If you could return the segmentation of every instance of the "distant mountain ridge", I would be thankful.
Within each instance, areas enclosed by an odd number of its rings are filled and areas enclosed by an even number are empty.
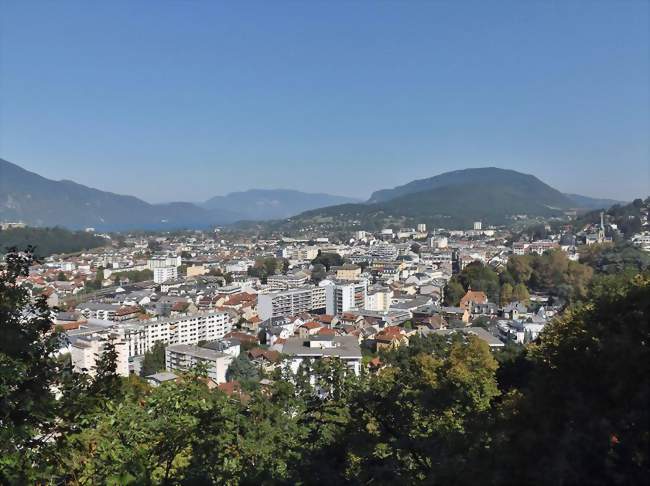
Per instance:
[[[594,198],[586,196],[575,194],[565,193],[565,196],[572,200],[577,207],[583,209],[588,209],[592,210],[597,209],[606,209],[618,204],[619,205],[625,205],[629,202],[611,199],[603,198]]]
[[[296,190],[286,189],[252,189],[247,191],[235,192],[222,196],[215,196],[201,205],[207,209],[228,211],[238,215],[241,220],[263,220],[287,218],[308,210],[340,204],[361,202],[352,198],[321,193],[307,193]]]
[[[534,176],[514,171],[492,167],[453,171],[429,178],[417,180],[395,188],[376,191],[366,203],[337,206],[310,211],[293,218],[292,222],[303,223],[351,220],[362,222],[367,227],[379,227],[383,225],[413,225],[419,222],[441,227],[454,228],[467,228],[474,220],[490,224],[505,224],[519,215],[550,217],[562,215],[563,211],[575,206],[574,201]]]
[[[185,202],[151,204],[132,196],[116,194],[88,187],[68,180],[53,181],[0,158],[0,221],[22,221],[32,226],[62,226],[74,229],[89,227],[107,231],[149,229],[201,228],[243,220],[284,220],[290,218],[292,224],[325,218],[334,221],[355,220],[364,224],[412,224],[420,222],[447,227],[464,227],[476,219],[491,224],[503,224],[514,216],[522,214],[547,217],[561,215],[563,210],[573,208],[591,209],[610,206],[606,200],[563,194],[531,175],[492,167],[453,171],[393,188],[376,191],[365,204],[345,197],[319,193],[313,194],[287,189],[254,189],[215,197],[199,205]]]
[[[92,188],[67,180],[53,181],[0,158],[0,220],[14,221],[19,220],[33,226],[62,226],[74,229],[93,227],[104,230],[145,229],[161,229],[187,227],[206,227],[213,224],[235,221],[235,216],[225,212],[209,211],[190,203],[178,202],[163,204],[150,204],[133,196],[121,195]]]
[[[571,206],[571,201],[562,193],[542,182],[537,177],[512,170],[493,167],[471,168],[452,171],[428,178],[416,180],[394,188],[381,190],[374,192],[369,199],[368,203],[379,203],[389,201],[398,197],[419,192],[432,190],[437,188],[459,186],[467,184],[503,185],[504,184],[527,188],[535,192],[530,195],[542,198],[545,204],[561,208]]]
[[[260,220],[289,217],[306,210],[328,205],[356,201],[350,198],[325,194],[310,194],[292,190],[264,190],[258,189],[216,197],[200,205],[186,202],[174,202],[162,204],[150,204],[134,196],[122,195],[88,187],[69,180],[53,181],[0,158],[0,221],[22,221],[32,226],[61,226],[73,229],[93,227],[99,230],[112,231],[135,229],[159,230],[181,228],[203,228],[218,224],[226,224],[245,219]]]

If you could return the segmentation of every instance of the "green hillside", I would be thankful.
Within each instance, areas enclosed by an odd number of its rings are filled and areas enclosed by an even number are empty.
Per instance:
[[[510,223],[518,215],[550,217],[562,215],[562,210],[572,207],[572,202],[566,196],[532,176],[499,169],[488,168],[456,171],[451,179],[444,174],[431,179],[452,181],[449,185],[413,192],[397,191],[400,195],[374,203],[341,205],[305,212],[289,220],[294,224],[333,222],[337,221],[343,225],[347,222],[358,222],[368,229],[387,225],[408,226],[420,223],[449,228],[467,228],[475,221],[497,225]],[[422,188],[419,181],[410,188]],[[381,199],[389,197],[387,193],[382,193]]]
[[[39,257],[45,257],[53,254],[62,253],[72,253],[80,251],[99,247],[107,244],[107,240],[89,233],[83,232],[73,232],[59,227],[53,228],[31,228],[19,228],[4,230],[0,230],[0,254],[2,254],[9,248],[14,247],[21,250],[31,246],[35,247],[35,254]]]

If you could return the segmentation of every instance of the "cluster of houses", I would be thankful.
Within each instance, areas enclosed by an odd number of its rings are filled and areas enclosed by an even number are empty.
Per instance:
[[[475,260],[499,269],[511,255],[564,247],[556,240],[507,244],[509,234],[476,224],[470,231],[427,232],[424,225],[395,232],[386,229],[378,233],[356,231],[347,241],[330,242],[328,238],[258,240],[235,234],[197,232],[158,236],[148,240],[141,237],[127,237],[118,245],[67,257],[54,256],[33,267],[23,283],[31,287],[35,295],[45,295],[54,311],[54,323],[67,333],[66,350],[70,352],[76,369],[92,373],[96,358],[109,340],[117,346],[120,374],[139,373],[144,355],[160,343],[166,348],[166,374],[152,378],[155,383],[201,362],[208,364],[210,378],[217,386],[226,382],[229,364],[243,353],[264,373],[285,365],[294,371],[306,360],[330,358],[342,359],[352,372],[359,374],[366,360],[386,350],[407,345],[417,335],[462,333],[476,335],[495,350],[510,341],[522,343],[535,339],[555,310],[538,295],[535,302],[516,302],[501,306],[481,291],[469,289],[456,308],[444,305],[444,290],[450,277]],[[336,255],[337,264],[318,270],[312,261],[322,255]],[[262,276],[253,268],[270,259],[279,262],[275,271]]]

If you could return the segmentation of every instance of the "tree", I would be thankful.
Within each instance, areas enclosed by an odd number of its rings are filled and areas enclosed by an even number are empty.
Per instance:
[[[50,458],[47,454],[55,438],[61,436],[69,423],[78,424],[77,405],[84,401],[85,381],[78,375],[72,374],[69,360],[57,360],[57,353],[61,345],[63,337],[53,325],[45,297],[41,295],[32,299],[28,288],[17,283],[19,278],[28,275],[29,267],[36,261],[33,255],[33,248],[29,247],[25,252],[19,252],[14,248],[9,249],[0,272],[0,378],[0,482],[10,484],[27,484],[40,482],[49,466]]]
[[[59,271],[57,275],[56,281],[66,281],[68,280],[64,272],[63,271]]]
[[[650,471],[650,437],[648,430],[650,411],[647,405],[650,400],[650,349],[647,345],[650,335],[650,279],[646,276],[638,276],[626,282],[611,281],[606,284],[611,286],[588,303],[574,305],[545,328],[539,343],[529,346],[529,357],[533,370],[525,386],[502,404],[500,412],[507,422],[494,424],[509,445],[496,475],[511,484],[644,484]]]
[[[461,283],[456,280],[452,278],[445,287],[444,292],[444,301],[446,305],[451,306],[458,306],[461,298],[465,295],[465,290]]]
[[[512,299],[521,303],[525,304],[529,303],[530,297],[527,287],[522,283],[518,283],[514,288],[512,292]]]
[[[507,269],[514,279],[515,283],[526,283],[530,280],[533,270],[532,266],[530,264],[530,258],[527,256],[512,255],[508,260]]]
[[[166,363],[165,350],[166,348],[164,343],[160,341],[155,343],[149,351],[145,352],[144,358],[142,363],[140,375],[144,377],[157,373],[157,372],[165,370]]]
[[[159,252],[162,250],[162,246],[160,242],[154,239],[149,239],[148,242],[147,246],[150,252]]]
[[[500,293],[500,297],[499,301],[502,306],[504,306],[513,301],[513,287],[510,283],[506,283],[502,285]]]
[[[240,353],[238,357],[233,360],[230,364],[227,371],[227,381],[238,381],[241,383],[259,380],[259,372],[249,358],[246,353]]]
[[[424,353],[409,347],[398,352],[406,355],[399,368],[392,367],[370,378],[363,392],[353,396],[351,406],[351,426],[341,445],[347,447],[345,480],[357,484],[383,483],[399,481],[405,484],[444,484],[458,482],[461,475],[468,484],[472,473],[479,465],[466,460],[484,439],[480,427],[474,427],[488,416],[493,400],[499,395],[495,375],[497,365],[486,343],[473,336],[466,339],[459,336],[451,342],[438,348],[436,354]]]
[[[311,280],[315,283],[317,283],[326,278],[326,269],[324,265],[320,264],[315,264],[312,269],[311,274]]]
[[[499,276],[492,268],[479,261],[474,261],[467,265],[456,277],[465,290],[471,289],[477,291],[484,291],[487,295],[490,301],[495,302],[499,299]]]
[[[332,266],[341,266],[343,263],[343,258],[337,253],[325,252],[319,251],[318,256],[312,261],[312,265],[321,264],[324,266],[328,272]]]

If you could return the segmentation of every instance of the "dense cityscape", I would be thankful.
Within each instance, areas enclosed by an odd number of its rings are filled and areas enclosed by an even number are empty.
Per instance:
[[[0,0],[0,485],[267,486],[648,486],[650,478],[650,2],[645,0],[583,2],[330,0],[325,2],[114,0],[110,2]]]

